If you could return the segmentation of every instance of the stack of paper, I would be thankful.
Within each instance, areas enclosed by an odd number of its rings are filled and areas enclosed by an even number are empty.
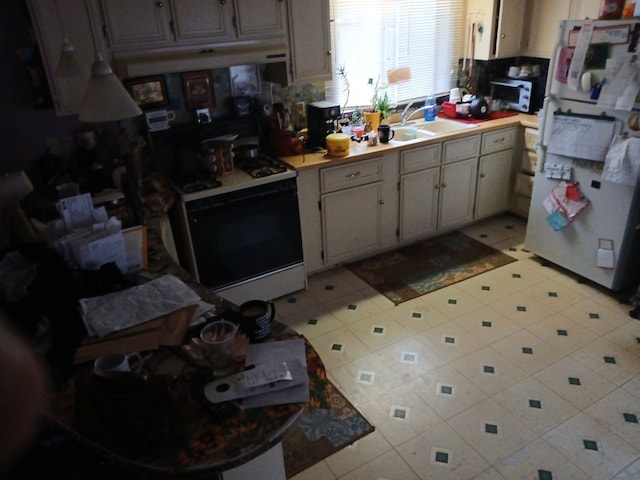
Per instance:
[[[146,227],[140,226],[122,230],[121,223],[116,217],[108,217],[105,207],[94,208],[91,196],[89,193],[59,200],[57,207],[62,217],[48,224],[44,234],[46,239],[65,259],[70,266],[88,270],[95,270],[108,263],[114,262],[124,274],[146,268]]]

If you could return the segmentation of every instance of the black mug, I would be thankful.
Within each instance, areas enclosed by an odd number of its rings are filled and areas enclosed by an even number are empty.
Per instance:
[[[378,128],[378,136],[381,143],[387,143],[393,138],[395,134],[395,130],[391,130],[391,126],[389,125],[379,125]]]
[[[239,324],[239,329],[245,333],[249,338],[251,342],[258,342],[263,340],[270,335],[271,328],[271,324],[275,316],[275,307],[274,303],[270,301],[251,300],[244,303],[240,306],[238,314]]]

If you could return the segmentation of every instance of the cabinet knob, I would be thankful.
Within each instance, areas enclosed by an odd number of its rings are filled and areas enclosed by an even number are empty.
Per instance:
[[[385,205],[383,204],[385,203],[383,199],[381,199],[380,201],[379,199],[379,204],[381,205]]]
[[[486,175],[483,173],[481,173],[480,176],[482,178],[484,178]]]
[[[434,186],[434,190],[435,188],[436,190],[440,188],[440,185],[439,184],[435,184]]]
[[[219,0],[220,4],[224,5],[225,3],[226,5],[226,0]]]
[[[444,182],[441,186],[442,188],[446,188],[447,186],[446,182],[445,184]]]
[[[162,8],[164,6],[163,2],[158,1],[157,3],[156,1],[156,5],[158,8]]]
[[[501,39],[507,38],[506,37],[506,35],[505,34],[501,34]]]
[[[355,171],[357,172],[351,173],[346,175],[346,178],[350,178],[348,179],[354,178],[360,175],[360,171]]]

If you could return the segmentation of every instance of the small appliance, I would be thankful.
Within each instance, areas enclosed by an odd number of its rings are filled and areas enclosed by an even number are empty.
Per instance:
[[[500,100],[508,109],[514,110],[525,113],[535,113],[541,108],[544,100],[544,90],[546,83],[544,77],[536,77],[527,79],[503,78],[490,81],[491,89],[491,97],[496,100]]]
[[[307,115],[308,137],[307,144],[311,149],[320,148],[326,148],[326,136],[335,132],[338,119],[340,118],[340,106],[327,101],[310,102],[307,106]]]

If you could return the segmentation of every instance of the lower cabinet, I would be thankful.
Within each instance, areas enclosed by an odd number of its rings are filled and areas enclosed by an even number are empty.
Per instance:
[[[509,207],[511,170],[512,166],[513,151],[510,149],[504,151],[480,157],[476,197],[476,209],[475,218],[478,219],[506,211]]]
[[[473,220],[474,198],[476,180],[477,164],[477,158],[472,158],[445,165],[444,165],[441,172],[440,193],[439,226],[439,230],[449,230],[462,225],[469,223]]]
[[[386,250],[473,223],[477,219],[508,210],[512,164],[513,143],[517,130],[504,129],[406,149],[367,159],[325,168],[301,170],[298,176],[298,183],[305,266],[308,274]]]
[[[368,184],[322,195],[321,205],[322,215],[324,253],[325,263],[334,264],[381,248],[382,226],[381,222],[383,201],[381,182]]]
[[[320,170],[320,200],[324,265],[333,265],[375,252],[385,247],[394,245],[397,241],[395,233],[397,222],[397,192],[395,186],[397,175],[397,153]]]

